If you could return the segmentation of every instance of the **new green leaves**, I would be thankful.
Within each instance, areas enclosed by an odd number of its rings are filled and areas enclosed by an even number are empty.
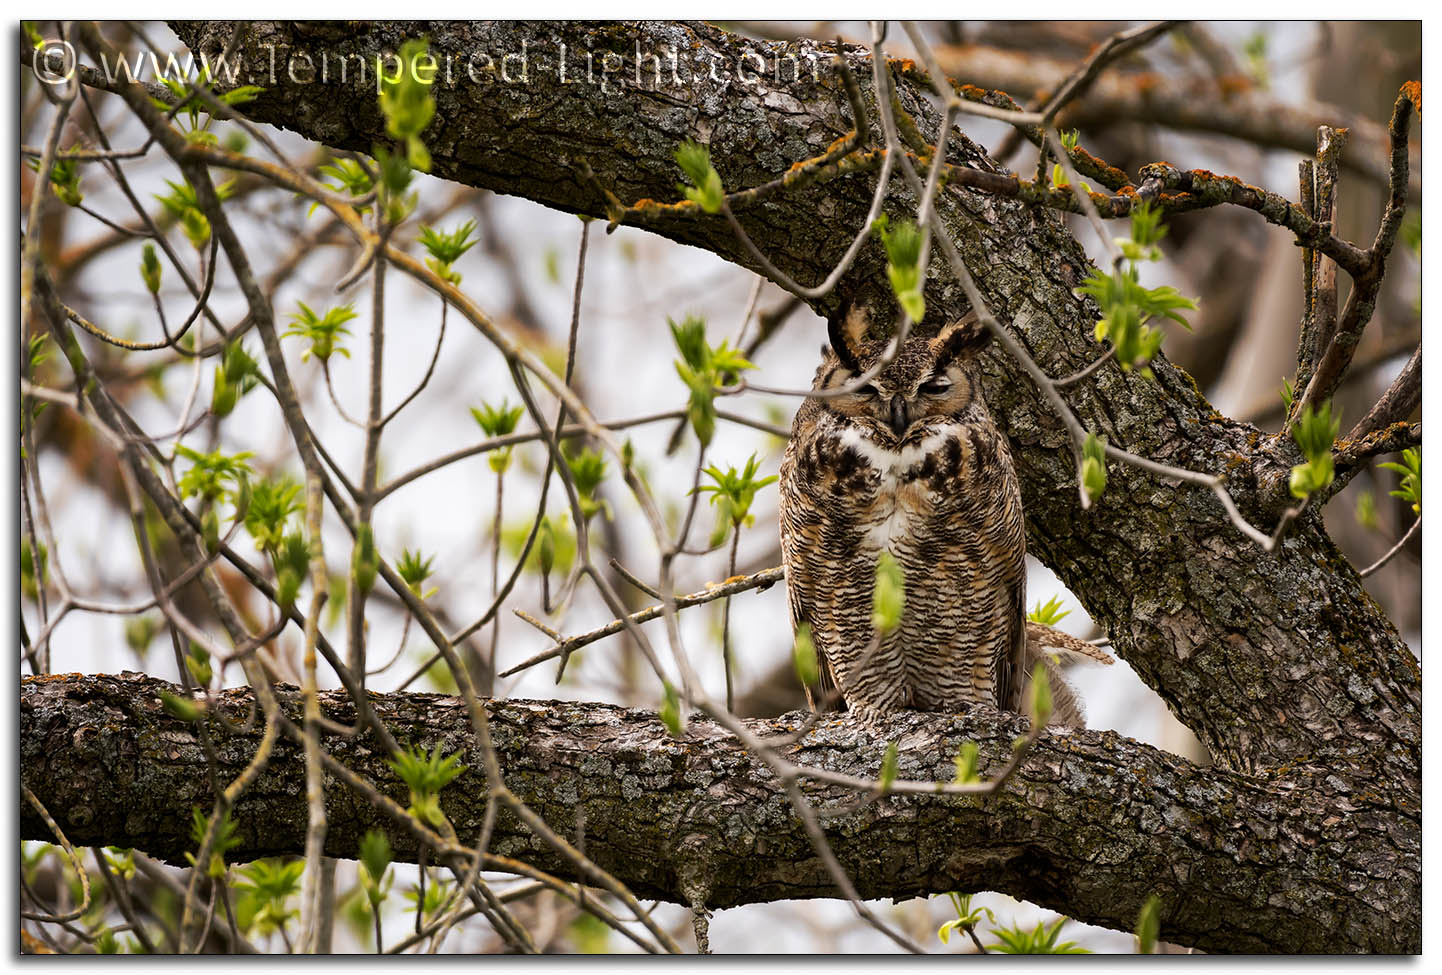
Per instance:
[[[740,372],[755,367],[736,349],[730,348],[726,339],[717,347],[710,346],[705,337],[706,325],[704,318],[688,314],[680,324],[668,318],[674,341],[682,357],[674,362],[677,373],[690,391],[688,418],[702,445],[709,445],[715,431],[716,416],[714,400],[718,387],[736,382]]]
[[[258,385],[258,363],[244,348],[239,339],[233,339],[225,347],[222,357],[222,364],[215,369],[212,393],[211,411],[218,417],[227,416],[234,408],[239,399]]]
[[[1151,376],[1147,365],[1159,350],[1163,337],[1160,331],[1150,327],[1149,322],[1156,317],[1169,318],[1190,329],[1190,325],[1179,312],[1198,308],[1197,303],[1169,286],[1146,289],[1139,284],[1138,262],[1159,260],[1161,253],[1157,244],[1166,232],[1160,221],[1160,213],[1144,203],[1131,212],[1131,238],[1118,239],[1117,244],[1131,265],[1108,274],[1095,268],[1076,292],[1096,299],[1102,313],[1095,330],[1097,341],[1111,341],[1118,361],[1124,370],[1140,369],[1144,375]]]
[[[1083,445],[1081,473],[1081,483],[1088,507],[1102,496],[1107,484],[1107,475],[1105,449],[1106,445],[1106,438],[1090,432]]]
[[[879,777],[879,790],[883,795],[889,792],[898,775],[899,761],[899,751],[897,742],[891,741],[888,745],[884,754]]]
[[[385,834],[378,830],[370,829],[362,838],[359,849],[359,866],[358,877],[369,903],[374,908],[385,898],[386,889],[385,880],[393,855],[391,846]]]
[[[337,352],[349,358],[349,352],[339,343],[342,337],[351,334],[345,323],[356,318],[357,314],[349,304],[337,306],[319,315],[303,302],[298,302],[299,311],[291,315],[291,327],[283,333],[281,337],[298,337],[309,341],[309,345],[302,353],[302,362],[313,356],[323,363],[333,354]]]
[[[598,512],[608,511],[608,504],[597,496],[597,492],[605,477],[607,466],[604,456],[599,450],[587,447],[573,453],[565,454],[566,463],[576,490],[578,506],[583,519],[588,522]]]
[[[299,910],[287,907],[290,899],[300,893],[305,861],[301,859],[284,862],[277,859],[261,859],[239,870],[242,880],[235,885],[239,896],[236,908],[237,922],[242,929],[249,931],[253,930],[263,936],[284,928],[293,919],[299,915]]]
[[[211,230],[209,221],[202,211],[194,187],[187,181],[176,183],[165,180],[171,191],[168,195],[154,195],[167,213],[178,222],[190,243],[198,250],[203,249],[210,238]],[[234,194],[234,179],[215,185],[214,191],[219,202],[227,199]]]
[[[244,518],[245,529],[251,534],[260,550],[269,552],[278,548],[285,534],[289,519],[303,508],[300,498],[301,485],[287,476],[275,479],[265,479],[255,484],[252,490],[251,501]]]
[[[875,574],[872,621],[874,629],[881,634],[891,633],[899,624],[905,601],[903,570],[889,551],[882,550],[878,559]]]
[[[439,742],[428,756],[421,746],[413,746],[399,752],[388,764],[405,783],[410,791],[410,804],[407,811],[428,825],[438,827],[446,821],[438,801],[438,791],[467,769],[460,762],[460,751],[443,757]]]
[[[412,39],[405,42],[393,60],[395,72],[386,72],[378,58],[377,69],[380,108],[386,119],[388,135],[405,143],[406,160],[411,168],[425,172],[431,170],[431,156],[419,136],[434,118],[435,104],[431,89],[438,67],[435,58],[428,53],[428,40]]]
[[[1135,933],[1140,954],[1150,954],[1155,953],[1160,927],[1160,900],[1156,894],[1150,894],[1144,904],[1139,916]]]
[[[454,285],[461,283],[461,275],[452,269],[452,264],[478,242],[470,238],[476,227],[475,221],[471,219],[448,234],[423,226],[417,239],[429,253],[426,263],[438,276]]]
[[[958,915],[956,919],[944,923],[938,930],[938,936],[943,944],[948,944],[951,934],[958,929],[969,931],[981,923],[983,916],[991,923],[995,924],[995,917],[992,911],[985,907],[973,907],[971,903],[973,895],[952,892],[947,895],[950,899]]]
[[[1052,627],[1071,612],[1062,608],[1063,604],[1059,596],[1053,596],[1045,604],[1038,602],[1027,615],[1027,620]]]
[[[967,741],[961,745],[955,758],[955,770],[954,783],[960,785],[975,784],[980,781],[978,770],[979,747],[974,741]]]
[[[161,287],[162,275],[162,266],[158,258],[154,244],[147,242],[142,249],[141,277],[151,295],[157,294]]]
[[[922,291],[923,281],[920,260],[924,237],[920,227],[909,221],[900,221],[893,227],[884,213],[873,222],[872,229],[881,239],[888,258],[888,277],[901,307],[914,322],[921,322],[925,313],[925,303]]]
[[[1305,405],[1291,431],[1292,438],[1307,460],[1291,469],[1290,488],[1292,495],[1303,500],[1314,492],[1324,489],[1334,480],[1332,448],[1340,428],[1340,418],[1333,418],[1331,403],[1327,401],[1317,410]]]
[[[424,582],[433,574],[432,565],[435,556],[425,557],[419,549],[415,550],[405,549],[396,564],[396,570],[409,589],[418,596],[424,599],[435,593],[436,589],[423,590]]]
[[[658,715],[669,734],[673,737],[679,738],[685,733],[685,725],[682,719],[679,696],[674,686],[667,680],[663,685],[663,698]]]
[[[488,438],[494,438],[509,435],[515,431],[524,410],[522,406],[511,407],[504,398],[498,407],[485,402],[479,408],[471,407],[471,414]],[[508,446],[493,451],[487,461],[492,471],[498,474],[504,474],[511,464],[513,447]]]
[[[1053,712],[1053,700],[1045,664],[1038,661],[1033,671],[1031,684],[1030,709],[1030,717],[1034,729],[1043,727]]]
[[[753,452],[740,473],[732,466],[723,472],[715,465],[705,468],[704,472],[715,483],[696,487],[695,493],[712,493],[711,504],[718,507],[721,517],[717,534],[711,539],[713,546],[725,539],[727,528],[738,530],[744,525],[749,525],[754,519],[749,510],[759,489],[777,481],[777,476],[757,478],[759,464]]]
[[[1034,929],[1010,928],[997,928],[993,932],[1000,940],[990,949],[999,953],[1012,954],[1072,954],[1091,953],[1088,949],[1079,947],[1073,942],[1057,942],[1059,932],[1069,919],[1062,916],[1049,926],[1039,921]]]
[[[74,158],[59,155],[53,161],[50,173],[50,185],[57,198],[71,207],[78,206],[82,201],[84,195],[79,186],[81,176],[79,162]],[[39,171],[40,159],[31,159],[28,164],[32,170]]]
[[[1411,504],[1413,512],[1420,516],[1420,507],[1422,498],[1421,479],[1420,448],[1408,448],[1401,453],[1402,463],[1388,462],[1378,466],[1402,475],[1398,490],[1389,491],[1390,496],[1399,498]]]
[[[793,648],[793,664],[797,675],[804,686],[811,687],[819,683],[820,678],[819,659],[807,624],[803,623],[797,628]]]
[[[697,204],[705,213],[714,214],[720,211],[725,195],[721,180],[710,160],[708,148],[688,140],[675,151],[675,160],[693,185],[689,186],[682,184],[678,187],[687,199]]]

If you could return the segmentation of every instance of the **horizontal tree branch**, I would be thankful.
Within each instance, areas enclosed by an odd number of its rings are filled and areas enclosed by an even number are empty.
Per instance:
[[[905,898],[951,891],[998,890],[1066,911],[1081,920],[1129,930],[1150,893],[1162,898],[1162,938],[1212,951],[1417,951],[1420,947],[1420,807],[1383,790],[1355,790],[1327,776],[1254,778],[1205,768],[1108,732],[1046,733],[1005,786],[992,796],[889,796],[858,803],[855,793],[809,782],[804,788],[821,813],[831,847],[864,898]],[[703,890],[710,907],[835,895],[835,889],[770,769],[718,727],[699,719],[674,740],[652,712],[548,700],[488,703],[507,786],[563,836],[583,828],[586,853],[641,896],[688,903],[684,888]],[[129,846],[178,864],[191,849],[190,808],[213,802],[195,725],[168,715],[160,697],[182,689],[153,677],[130,674],[24,678],[21,687],[21,777],[75,845]],[[899,741],[899,775],[911,779],[949,779],[960,742],[978,742],[983,776],[1004,764],[1025,719],[979,707],[962,716],[899,713],[879,739],[836,717],[788,751],[794,761],[856,776],[877,776],[887,738]],[[301,744],[284,739],[234,812],[240,844],[231,859],[300,854],[307,829]],[[399,741],[473,755],[474,742],[459,699],[426,694],[372,695],[372,705]],[[366,829],[386,829],[401,861],[416,858],[415,839],[365,798],[327,775],[327,855],[353,859]],[[328,753],[403,805],[406,791],[365,733],[322,738]],[[504,812],[497,821],[490,850],[575,881],[571,864]],[[442,792],[442,806],[463,839],[478,835],[488,790],[473,756],[470,769]],[[223,779],[238,773],[256,749],[262,723],[229,735],[210,717]],[[245,689],[222,692],[216,707],[236,724],[250,715],[254,697]],[[356,721],[352,702],[337,692],[321,694],[323,713],[343,725]],[[41,817],[21,803],[21,838],[54,841]],[[796,716],[747,723],[756,733],[779,734],[796,726]],[[293,721],[302,705],[295,689],[279,687],[276,695]]]

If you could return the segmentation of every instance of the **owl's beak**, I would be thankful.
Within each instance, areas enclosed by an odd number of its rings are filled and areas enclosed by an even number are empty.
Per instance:
[[[890,402],[890,426],[897,437],[901,438],[909,426],[909,413],[906,400],[902,395],[895,395]]]

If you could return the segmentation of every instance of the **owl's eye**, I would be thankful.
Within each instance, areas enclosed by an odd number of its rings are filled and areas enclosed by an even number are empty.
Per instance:
[[[858,394],[870,398],[878,397],[880,393],[877,387],[873,384],[868,383],[857,390]]]
[[[946,393],[951,388],[952,384],[950,380],[944,377],[937,377],[925,383],[920,388],[920,392],[929,395],[938,395]]]

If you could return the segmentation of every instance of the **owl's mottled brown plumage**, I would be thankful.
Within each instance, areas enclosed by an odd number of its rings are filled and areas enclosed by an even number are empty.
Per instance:
[[[1028,649],[1024,614],[1025,544],[1021,493],[1007,442],[986,408],[973,374],[973,354],[985,343],[985,331],[970,317],[929,338],[909,337],[893,361],[857,393],[807,399],[796,415],[780,475],[781,536],[793,625],[807,624],[818,653],[824,690],[837,689],[849,710],[868,720],[900,708],[954,712],[976,702],[1022,711],[1029,662],[1041,657]],[[880,357],[882,343],[866,341],[864,314],[853,311],[846,322],[835,324],[812,388],[825,391],[847,385]],[[905,604],[899,627],[873,643],[872,599],[877,561],[888,550],[904,570]],[[1058,687],[1058,710],[1080,718],[1065,684]]]

